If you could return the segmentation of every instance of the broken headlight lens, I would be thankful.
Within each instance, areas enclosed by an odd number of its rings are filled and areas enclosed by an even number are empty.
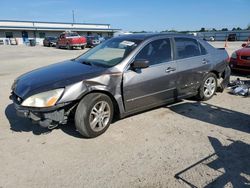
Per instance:
[[[41,93],[33,95],[34,96],[29,97],[23,101],[21,105],[23,106],[32,107],[50,107],[55,105],[58,100],[61,96],[64,90],[62,87],[61,89],[57,89]]]

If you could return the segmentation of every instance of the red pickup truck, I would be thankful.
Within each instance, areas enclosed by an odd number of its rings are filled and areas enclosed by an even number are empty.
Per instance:
[[[74,32],[64,32],[59,36],[58,41],[56,46],[58,47],[56,48],[62,48],[73,49],[73,47],[81,47],[83,49],[86,47],[87,43],[87,41],[85,37],[79,35],[78,33]]]

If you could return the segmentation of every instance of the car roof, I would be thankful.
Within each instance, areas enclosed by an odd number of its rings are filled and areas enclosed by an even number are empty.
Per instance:
[[[190,34],[186,34],[172,33],[141,33],[137,34],[130,34],[122,35],[115,38],[118,38],[126,40],[145,40],[156,37],[164,36],[169,37],[174,37],[176,36],[181,37],[196,38],[198,38]]]

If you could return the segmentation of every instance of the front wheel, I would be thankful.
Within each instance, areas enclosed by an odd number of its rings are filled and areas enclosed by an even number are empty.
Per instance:
[[[213,73],[208,73],[204,78],[198,92],[197,97],[200,100],[204,100],[202,101],[209,100],[211,98],[212,98],[216,91],[217,87],[217,78],[215,74]]]
[[[84,137],[93,138],[98,136],[102,134],[107,130],[109,126],[112,121],[113,115],[113,104],[111,99],[106,95],[99,93],[91,93],[84,97],[80,102],[76,110],[75,115],[75,125],[77,129]]]
[[[87,47],[84,45],[80,47],[82,48],[80,49],[85,49]]]

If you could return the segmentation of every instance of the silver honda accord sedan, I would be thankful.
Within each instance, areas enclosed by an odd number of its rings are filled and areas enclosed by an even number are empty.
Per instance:
[[[114,117],[122,118],[129,115],[182,99],[196,96],[197,100],[208,100],[214,95],[216,91],[222,91],[228,85],[230,74],[230,70],[228,66],[228,55],[224,49],[217,49],[213,47],[206,42],[196,37],[190,35],[168,34],[135,34],[131,35],[126,35],[110,39],[101,44],[78,57],[45,67],[37,69],[20,76],[14,81],[10,98],[13,100],[18,115],[28,118],[44,127],[51,129],[61,124],[67,124],[69,118],[74,117],[76,129],[85,137],[95,137],[100,135],[107,130]]]

